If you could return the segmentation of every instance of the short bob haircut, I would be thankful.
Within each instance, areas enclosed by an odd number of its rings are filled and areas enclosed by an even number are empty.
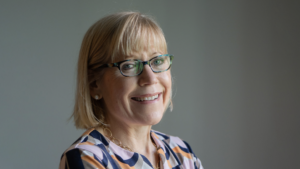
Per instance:
[[[100,123],[105,124],[105,113],[103,109],[104,107],[102,99],[96,101],[90,94],[90,86],[95,80],[99,79],[99,72],[97,72],[97,68],[103,64],[112,63],[119,59],[125,58],[133,52],[139,52],[150,47],[158,50],[163,53],[167,54],[167,44],[162,30],[154,20],[149,17],[136,12],[121,12],[104,17],[91,26],[86,33],[83,39],[79,55],[78,65],[77,84],[75,103],[73,116],[76,128],[86,129],[98,126]]]

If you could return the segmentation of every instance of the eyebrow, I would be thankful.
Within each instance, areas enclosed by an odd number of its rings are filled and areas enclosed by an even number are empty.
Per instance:
[[[150,55],[153,56],[151,55],[156,55],[151,58],[158,56],[159,55],[163,55],[159,52],[154,52]],[[136,56],[133,55],[129,55],[131,56],[127,56],[126,55],[125,60],[132,59],[134,58],[131,58]],[[139,56],[137,55],[136,55],[137,57]]]

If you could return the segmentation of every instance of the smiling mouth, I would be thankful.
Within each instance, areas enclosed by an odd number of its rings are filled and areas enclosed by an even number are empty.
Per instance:
[[[149,97],[134,97],[132,98],[133,100],[141,102],[146,101],[152,101],[157,99],[159,95],[158,93],[157,95],[156,95]]]

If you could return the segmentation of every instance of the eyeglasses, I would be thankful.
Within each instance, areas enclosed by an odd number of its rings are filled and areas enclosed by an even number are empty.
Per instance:
[[[160,55],[153,58],[148,61],[143,61],[136,59],[130,59],[114,63],[106,64],[103,65],[98,68],[105,67],[118,67],[120,71],[121,74],[126,77],[135,76],[136,76],[140,75],[143,71],[145,65],[149,65],[151,69],[154,73],[158,73],[163,72],[169,70],[172,64],[173,56],[174,55],[166,54],[162,54],[164,55]]]

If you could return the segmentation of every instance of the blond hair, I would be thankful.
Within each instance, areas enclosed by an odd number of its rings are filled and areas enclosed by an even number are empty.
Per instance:
[[[90,84],[96,80],[97,78],[95,71],[100,65],[113,62],[118,58],[128,56],[133,52],[138,52],[149,48],[149,47],[161,50],[162,53],[167,53],[167,44],[163,33],[161,29],[155,21],[149,17],[136,12],[121,12],[104,17],[91,26],[86,33],[83,39],[79,55],[77,81],[77,87],[74,110],[72,117],[74,118],[75,126],[79,128],[87,129],[99,125],[99,122],[103,123],[105,119],[105,113],[103,110],[103,105],[101,102],[94,100],[90,94]]]

